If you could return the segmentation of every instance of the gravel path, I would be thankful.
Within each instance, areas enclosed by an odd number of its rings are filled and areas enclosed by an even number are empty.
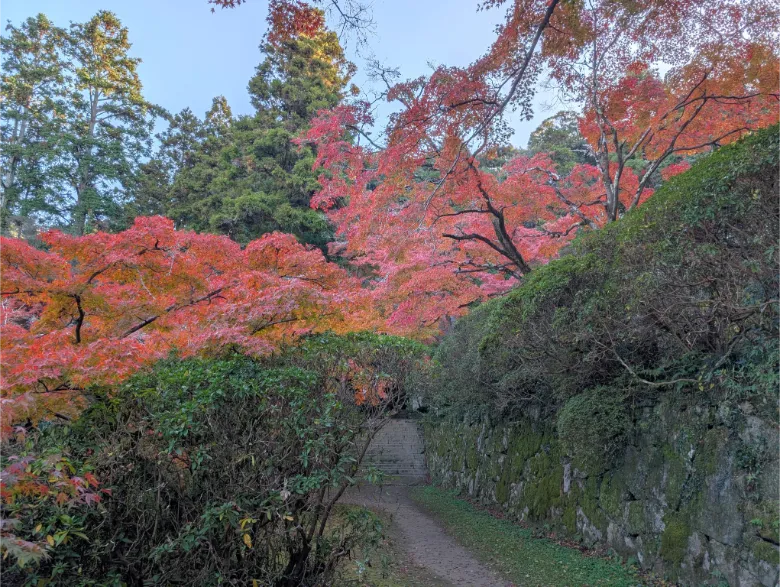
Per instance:
[[[392,524],[391,533],[399,547],[405,550],[413,563],[425,568],[446,584],[467,587],[505,587],[511,584],[501,579],[497,574],[475,558],[471,553],[455,541],[442,527],[438,522],[413,502],[409,496],[409,488],[405,486],[387,486],[380,488],[372,486],[366,486],[352,490],[345,494],[339,502],[358,505],[371,509],[384,511],[392,514]]]

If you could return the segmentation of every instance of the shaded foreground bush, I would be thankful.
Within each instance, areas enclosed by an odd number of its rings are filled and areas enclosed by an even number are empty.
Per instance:
[[[579,236],[566,256],[532,272],[517,289],[482,306],[458,323],[436,352],[440,375],[434,380],[431,400],[441,413],[472,414],[554,416],[567,401],[574,401],[560,425],[561,434],[583,443],[589,425],[598,428],[599,410],[581,410],[584,399],[572,399],[589,389],[590,406],[610,393],[628,405],[653,403],[660,394],[676,390],[751,401],[764,413],[775,414],[778,356],[778,126],[774,126],[718,150],[660,188],[646,204],[602,230]],[[623,425],[615,424],[616,440],[626,432]],[[622,413],[609,398],[614,414]]]
[[[372,436],[401,401],[424,350],[419,345],[400,339],[370,335],[335,336],[319,335],[265,363],[239,356],[216,359],[166,360],[149,374],[137,376],[116,392],[99,391],[91,408],[72,426],[51,426],[28,439],[29,447],[45,457],[55,455],[98,477],[104,498],[92,507],[68,507],[21,494],[2,513],[20,520],[14,533],[34,539],[45,535],[52,545],[42,561],[3,565],[3,584],[110,585],[331,585],[341,563],[359,545],[364,554],[381,538],[381,524],[371,512],[353,508],[344,516],[332,517],[334,503],[345,488],[357,482],[360,461]]]

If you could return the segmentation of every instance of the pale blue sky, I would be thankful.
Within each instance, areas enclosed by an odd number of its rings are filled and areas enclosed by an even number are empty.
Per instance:
[[[85,21],[101,8],[115,12],[129,30],[133,56],[143,59],[139,70],[147,98],[175,113],[188,105],[200,117],[208,109],[214,96],[225,95],[235,114],[247,114],[253,112],[246,90],[247,83],[262,57],[258,47],[266,28],[265,20],[267,5],[266,0],[250,0],[237,9],[211,12],[206,0],[2,0],[0,15],[4,28],[7,21],[17,24],[29,16],[42,12],[61,27],[72,21]],[[368,47],[362,54],[372,53],[385,64],[399,68],[404,78],[413,78],[429,71],[428,64],[467,65],[486,51],[494,36],[493,29],[503,16],[501,11],[477,12],[477,0],[375,0],[373,7],[375,33],[368,38]],[[536,114],[534,121],[512,123],[517,131],[512,142],[518,146],[525,146],[529,133],[544,119],[560,108],[545,110],[541,104],[549,99],[542,95],[537,101]],[[370,87],[361,73],[365,68],[365,59],[354,52],[354,43],[347,40],[347,52],[360,69],[355,81],[362,90]]]

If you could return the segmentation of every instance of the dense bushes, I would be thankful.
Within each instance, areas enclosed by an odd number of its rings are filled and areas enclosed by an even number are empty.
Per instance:
[[[721,394],[753,400],[760,408],[774,413],[773,398],[777,388],[778,280],[778,127],[772,127],[716,151],[664,185],[646,204],[605,229],[579,236],[566,256],[532,272],[521,286],[504,297],[488,303],[457,324],[435,355],[445,382],[452,372],[471,382],[454,389],[451,383],[436,383],[432,400],[442,411],[485,410],[506,415],[558,411],[568,399],[589,389],[609,387],[630,405],[653,402],[657,394],[676,389]]]
[[[56,501],[43,507],[35,495],[14,501],[3,513],[19,520],[15,534],[32,539],[50,535],[53,541],[44,561],[3,568],[3,583],[35,585],[41,580],[62,585],[216,585],[330,585],[342,561],[359,544],[362,553],[369,552],[382,533],[377,519],[367,510],[351,509],[346,515],[333,517],[333,506],[343,490],[357,481],[360,461],[371,437],[407,394],[410,374],[422,358],[420,345],[395,338],[361,334],[344,337],[319,335],[263,363],[239,355],[216,359],[166,360],[150,374],[136,376],[119,390],[99,391],[91,408],[73,426],[44,429],[31,447],[40,455],[49,447],[96,476],[104,490],[102,502],[92,507],[58,507]]]
[[[612,390],[599,387],[570,398],[564,405],[558,414],[557,425],[558,436],[561,440],[566,451],[574,460],[575,464],[584,470],[599,471],[607,469],[613,464],[613,460],[623,449],[631,428],[631,422],[623,398]]]
[[[453,330],[442,339],[436,351],[440,361],[431,371],[433,375],[432,386],[424,386],[429,392],[435,395],[434,404],[445,405],[458,412],[478,412],[480,405],[489,410],[495,398],[489,386],[483,384],[487,371],[482,366],[482,357],[480,351],[480,343],[489,332],[489,317],[492,304],[484,304],[477,307],[457,322]]]

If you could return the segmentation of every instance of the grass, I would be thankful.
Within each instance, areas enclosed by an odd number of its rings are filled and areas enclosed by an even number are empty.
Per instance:
[[[505,577],[517,585],[530,586],[594,586],[631,587],[642,584],[634,570],[619,563],[602,558],[589,556],[576,549],[560,545],[551,540],[534,536],[532,531],[478,509],[469,503],[458,498],[451,492],[430,486],[416,488],[412,493],[412,498],[421,506],[435,516],[458,541],[481,559],[495,568]]]

